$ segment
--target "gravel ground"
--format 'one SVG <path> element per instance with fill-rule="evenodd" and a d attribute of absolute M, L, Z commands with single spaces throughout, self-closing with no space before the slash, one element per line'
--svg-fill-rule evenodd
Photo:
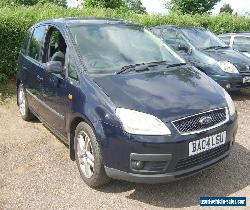
<path fill-rule="evenodd" d="M 38 121 L 29 123 L 22 120 L 19 114 L 18 109 L 14 103 L 0 104 L 0 209 L 115 209 L 159 209 L 164 208 L 199 209 L 199 196 L 250 196 L 250 151 L 250 143 L 249 139 L 250 133 L 250 92 L 238 95 L 233 97 L 237 107 L 239 115 L 239 128 L 235 144 L 230 157 L 216 166 L 192 177 L 173 183 L 153 185 L 136 184 L 120 181 L 114 181 L 101 189 L 95 190 L 87 187 L 81 179 L 77 169 L 76 164 L 69 159 L 68 148 Z"/>

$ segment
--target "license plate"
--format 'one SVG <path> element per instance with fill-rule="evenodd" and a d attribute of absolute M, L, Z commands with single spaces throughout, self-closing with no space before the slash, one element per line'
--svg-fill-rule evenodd
<path fill-rule="evenodd" d="M 243 83 L 250 83 L 250 77 L 244 77 L 243 79 Z"/>
<path fill-rule="evenodd" d="M 220 133 L 210 136 L 209 136 L 205 138 L 190 142 L 189 145 L 189 156 L 192 156 L 200 153 L 211 149 L 219 146 L 225 144 L 226 140 L 226 131 Z"/>

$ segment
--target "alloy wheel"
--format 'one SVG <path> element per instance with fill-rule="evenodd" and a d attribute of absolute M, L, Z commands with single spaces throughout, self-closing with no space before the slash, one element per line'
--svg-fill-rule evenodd
<path fill-rule="evenodd" d="M 86 178 L 91 178 L 94 172 L 94 158 L 92 146 L 90 139 L 90 138 L 86 132 L 82 131 L 78 133 L 77 140 L 77 156 L 79 161 L 80 167 L 80 168 L 82 172 Z"/>
<path fill-rule="evenodd" d="M 22 115 L 24 116 L 26 113 L 26 102 L 24 90 L 22 87 L 19 89 L 18 99 L 19 109 Z"/>

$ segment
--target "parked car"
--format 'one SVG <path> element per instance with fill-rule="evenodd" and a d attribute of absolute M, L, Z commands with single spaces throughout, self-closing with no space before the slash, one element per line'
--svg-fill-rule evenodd
<path fill-rule="evenodd" d="M 203 28 L 183 26 L 170 26 L 161 26 L 151 27 L 150 30 L 156 35 L 162 39 L 178 53 L 182 57 L 186 60 L 186 62 L 190 63 L 211 77 L 223 87 L 229 91 L 237 91 L 246 88 L 250 88 L 250 59 L 239 52 L 230 48 L 222 41 L 211 32 Z"/>
<path fill-rule="evenodd" d="M 19 56 L 17 82 L 17 93 L 18 103 L 21 115 L 24 120 L 31 120 L 35 116 L 41 121 L 69 146 L 71 159 L 76 161 L 79 170 L 82 178 L 90 187 L 98 187 L 108 182 L 110 178 L 127 180 L 133 182 L 154 183 L 171 181 L 194 174 L 219 162 L 228 156 L 237 130 L 237 114 L 232 100 L 228 93 L 210 78 L 192 66 L 188 65 L 172 50 L 162 41 L 142 26 L 124 20 L 108 19 L 94 19 L 66 18 L 42 22 L 37 24 L 30 29 Z"/>
<path fill-rule="evenodd" d="M 247 56 L 250 57 L 250 32 L 243 32 L 241 33 L 231 33 L 219 35 L 219 39 L 220 37 L 226 44 L 235 49 L 241 52 Z"/>

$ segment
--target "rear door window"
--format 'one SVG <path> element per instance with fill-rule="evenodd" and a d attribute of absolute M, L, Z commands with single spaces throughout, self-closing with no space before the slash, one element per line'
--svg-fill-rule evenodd
<path fill-rule="evenodd" d="M 46 26 L 39 26 L 34 29 L 32 37 L 31 36 L 28 52 L 28 56 L 29 56 L 34 59 L 40 62 L 41 61 L 42 53 L 44 42 L 45 33 L 46 29 Z"/>

